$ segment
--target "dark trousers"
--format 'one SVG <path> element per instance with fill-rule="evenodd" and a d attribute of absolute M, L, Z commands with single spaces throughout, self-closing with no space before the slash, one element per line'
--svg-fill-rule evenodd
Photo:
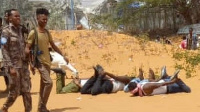
<path fill-rule="evenodd" d="M 190 87 L 188 87 L 180 78 L 176 83 L 168 85 L 167 88 L 167 93 L 174 93 L 183 92 L 190 93 L 191 91 Z"/>
<path fill-rule="evenodd" d="M 81 94 L 88 94 L 97 95 L 103 93 L 111 93 L 113 88 L 113 85 L 111 81 L 107 79 L 104 79 L 104 76 L 100 75 L 98 76 L 92 76 L 81 89 Z"/>

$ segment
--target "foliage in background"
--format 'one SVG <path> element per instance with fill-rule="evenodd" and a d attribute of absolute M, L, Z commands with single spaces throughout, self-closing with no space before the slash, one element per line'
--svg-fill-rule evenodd
<path fill-rule="evenodd" d="M 196 71 L 195 67 L 196 68 L 199 66 L 200 62 L 200 52 L 198 51 L 199 52 L 184 50 L 186 51 L 174 51 L 173 56 L 174 60 L 175 58 L 176 63 L 175 68 L 180 69 L 182 69 L 186 71 L 186 77 L 189 78 L 193 75 L 191 74 L 196 72 Z"/>
<path fill-rule="evenodd" d="M 180 27 L 184 25 L 199 23 L 200 19 L 200 4 L 199 0 L 123 0 L 123 2 L 119 2 L 116 6 L 109 7 L 111 11 L 107 11 L 107 13 L 105 13 L 105 11 L 99 15 L 93 16 L 92 19 L 91 24 L 98 26 L 97 24 L 99 24 L 104 27 L 92 27 L 97 29 L 100 28 L 100 29 L 116 31 L 121 30 L 125 33 L 138 34 L 146 30 L 147 31 L 151 29 L 150 28 L 156 24 L 160 24 L 159 25 L 158 30 L 163 28 L 162 26 L 164 21 L 164 30 L 165 28 L 167 30 L 170 25 L 173 25 L 170 27 L 172 31 L 175 31 Z M 137 7 L 130 6 L 135 3 L 137 4 L 139 2 L 143 4 L 141 7 Z M 108 0 L 108 2 L 112 2 L 114 5 L 114 0 Z M 159 23 L 157 19 L 161 19 L 159 18 L 162 17 L 162 19 Z M 172 34 L 174 32 L 168 31 Z M 104 9 L 107 7 L 101 7 Z M 141 22 L 142 18 L 144 20 Z M 121 26 L 124 28 L 119 28 Z M 145 28 L 142 27 L 147 27 Z"/>
<path fill-rule="evenodd" d="M 33 23 L 31 22 L 35 23 L 35 12 L 36 8 L 43 7 L 49 9 L 50 13 L 50 18 L 48 24 L 48 28 L 51 29 L 64 29 L 65 25 L 63 19 L 64 16 L 63 11 L 64 9 L 60 7 L 64 5 L 66 0 L 51 0 L 51 2 L 50 3 L 44 2 L 30 2 L 27 0 L 0 0 L 0 14 L 2 18 L 4 15 L 4 11 L 10 9 L 18 9 L 19 13 L 20 11 L 22 22 L 22 24 L 26 24 L 26 22 Z M 34 21 L 33 19 L 34 16 Z"/>

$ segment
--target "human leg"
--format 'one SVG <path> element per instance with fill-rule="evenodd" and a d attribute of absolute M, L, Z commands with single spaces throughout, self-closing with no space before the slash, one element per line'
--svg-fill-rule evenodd
<path fill-rule="evenodd" d="M 177 84 L 178 84 L 182 91 L 183 92 L 190 93 L 191 91 L 190 87 L 185 84 L 180 78 L 176 83 Z"/>
<path fill-rule="evenodd" d="M 52 68 L 51 70 L 55 72 L 56 74 L 56 93 L 59 94 L 61 93 L 62 89 L 65 85 L 65 78 L 66 72 L 60 68 Z"/>
<path fill-rule="evenodd" d="M 155 81 L 155 75 L 154 71 L 150 68 L 149 69 L 149 80 L 150 82 Z"/>
<path fill-rule="evenodd" d="M 19 89 L 20 91 L 20 79 L 18 70 L 16 70 L 16 75 L 13 76 L 13 75 L 10 76 L 10 80 L 11 80 L 9 84 L 10 87 L 7 99 L 5 103 L 3 105 L 2 110 L 1 108 L 2 112 L 7 112 L 9 107 L 13 105 L 13 104 L 17 98 L 20 92 Z"/>
<path fill-rule="evenodd" d="M 51 92 L 53 84 L 52 80 L 50 76 L 50 67 L 47 65 L 41 64 L 40 68 L 39 66 L 38 69 L 38 70 L 40 73 L 41 80 L 40 81 L 41 85 L 40 83 L 40 94 L 39 98 L 38 111 L 41 112 L 50 112 L 46 109 L 46 105 L 48 101 L 49 96 Z"/>
<path fill-rule="evenodd" d="M 91 90 L 94 84 L 97 79 L 97 77 L 93 76 L 91 77 L 90 78 L 81 89 L 81 91 L 80 89 L 81 94 L 91 94 Z"/>
<path fill-rule="evenodd" d="M 81 89 L 81 91 L 80 89 L 81 94 L 91 94 L 91 90 L 94 84 L 97 79 L 98 75 L 98 72 L 95 67 L 93 67 L 94 71 L 94 75 L 91 77 L 89 79 Z"/>
<path fill-rule="evenodd" d="M 166 67 L 167 66 L 163 66 L 161 70 L 161 74 L 160 79 L 165 79 L 171 77 L 167 74 Z"/>
<path fill-rule="evenodd" d="M 65 85 L 65 76 L 60 74 L 56 74 L 56 93 L 59 94 L 61 93 L 62 89 Z"/>
<path fill-rule="evenodd" d="M 103 93 L 111 93 L 113 88 L 113 85 L 111 81 L 107 79 L 104 79 L 105 75 L 99 75 L 95 83 L 94 84 L 94 85 L 91 90 L 91 94 L 93 95 L 97 95 Z"/>
<path fill-rule="evenodd" d="M 167 86 L 167 92 L 170 93 L 174 93 L 183 92 L 190 93 L 191 91 L 190 87 L 188 87 L 181 79 L 177 79 L 179 80 L 175 83 Z"/>
<path fill-rule="evenodd" d="M 8 76 L 4 76 L 4 80 L 6 85 L 6 91 L 8 91 L 9 85 L 9 81 Z"/>
<path fill-rule="evenodd" d="M 30 73 L 28 69 L 28 65 L 26 66 L 24 66 L 20 72 L 22 73 L 20 73 L 21 75 L 21 83 L 20 81 L 21 85 L 21 92 L 23 99 L 24 106 L 25 108 L 25 112 L 31 112 L 32 108 L 32 99 L 30 91 L 31 91 L 31 82 Z"/>
<path fill-rule="evenodd" d="M 139 68 L 139 73 L 138 77 L 140 80 L 144 80 L 144 75 L 143 74 L 144 70 L 143 72 L 142 68 Z"/>

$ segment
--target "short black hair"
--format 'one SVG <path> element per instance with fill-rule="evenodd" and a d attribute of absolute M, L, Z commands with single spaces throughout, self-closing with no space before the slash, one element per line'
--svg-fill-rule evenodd
<path fill-rule="evenodd" d="M 129 91 L 130 91 L 134 90 L 137 86 L 138 85 L 134 82 L 130 82 L 128 85 L 128 87 Z"/>
<path fill-rule="evenodd" d="M 12 13 L 10 12 L 15 11 L 19 11 L 16 9 L 10 9 L 8 12 L 8 17 L 12 15 Z"/>
<path fill-rule="evenodd" d="M 49 11 L 45 8 L 40 8 L 36 9 L 36 15 L 43 14 L 47 16 L 49 16 Z"/>
<path fill-rule="evenodd" d="M 2 22 L 2 18 L 0 16 L 0 22 Z"/>
<path fill-rule="evenodd" d="M 193 31 L 193 28 L 191 27 L 190 26 L 189 31 Z"/>

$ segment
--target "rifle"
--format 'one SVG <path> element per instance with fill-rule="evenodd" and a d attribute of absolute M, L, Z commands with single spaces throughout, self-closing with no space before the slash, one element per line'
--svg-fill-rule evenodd
<path fill-rule="evenodd" d="M 35 70 L 34 70 L 37 66 L 38 68 L 39 63 L 38 54 L 39 49 L 38 46 L 38 34 L 36 29 L 34 26 L 34 34 L 35 34 L 32 45 L 31 44 L 29 59 L 31 70 L 33 74 L 35 74 Z"/>

